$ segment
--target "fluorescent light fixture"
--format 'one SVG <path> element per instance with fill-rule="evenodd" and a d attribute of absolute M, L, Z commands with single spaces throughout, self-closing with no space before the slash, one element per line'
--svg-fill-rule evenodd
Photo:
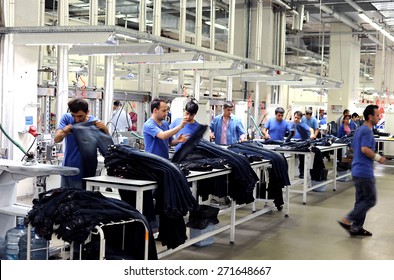
<path fill-rule="evenodd" d="M 228 27 L 224 25 L 217 23 L 214 24 L 215 28 L 216 28 L 224 30 L 228 30 Z M 207 25 L 211 25 L 212 24 L 211 21 L 206 21 L 205 22 Z"/>
<path fill-rule="evenodd" d="M 378 24 L 376 23 L 365 14 L 363 13 L 358 13 L 359 17 L 369 24 L 378 31 L 380 32 L 390 40 L 393 42 L 394 42 L 394 36 L 392 35 L 382 27 Z"/>
<path fill-rule="evenodd" d="M 290 87 L 295 88 L 306 88 L 327 89 L 337 89 L 342 87 L 342 83 L 338 82 L 325 82 L 324 84 L 320 84 L 316 82 L 314 83 L 304 83 L 301 85 L 290 85 Z"/>
<path fill-rule="evenodd" d="M 394 42 L 394 36 L 392 36 L 389 32 L 384 29 L 380 30 L 381 33 L 387 37 L 390 41 Z"/>
<path fill-rule="evenodd" d="M 216 60 L 216 63 L 220 63 L 224 66 L 225 67 L 217 67 L 216 69 L 221 68 L 224 70 L 211 70 L 209 73 L 209 77 L 239 77 L 245 80 L 245 81 L 250 78 L 265 79 L 266 82 L 266 80 L 271 78 L 276 75 L 275 70 L 271 69 L 270 70 L 262 69 L 244 69 L 244 65 L 242 63 L 236 62 L 230 67 L 226 67 L 223 65 L 225 65 L 230 62 L 217 62 Z"/>
<path fill-rule="evenodd" d="M 205 59 L 202 54 L 193 52 L 187 53 L 163 53 L 154 56 L 150 55 L 146 55 L 142 54 L 137 56 L 131 56 L 118 59 L 118 62 L 122 62 L 128 64 L 171 64 L 186 63 L 184 62 L 191 63 L 204 63 Z"/>
<path fill-rule="evenodd" d="M 267 85 L 285 85 L 302 84 L 302 80 L 300 75 L 295 75 L 287 74 L 281 75 L 269 76 L 261 75 L 260 73 L 260 76 L 252 76 L 246 75 L 248 76 L 242 76 L 242 81 L 253 82 L 260 82 L 267 83 Z"/>
<path fill-rule="evenodd" d="M 372 23 L 372 21 L 367 15 L 363 13 L 360 13 L 358 14 L 360 18 L 364 20 L 364 21 L 368 23 Z"/>
<path fill-rule="evenodd" d="M 116 46 L 117 45 L 93 46 L 88 46 L 80 45 L 74 46 L 69 50 L 69 54 L 84 55 L 90 56 L 101 55 L 115 55 L 119 56 L 138 55 L 162 55 L 164 52 L 163 48 L 158 44 L 144 43 L 137 43 L 135 44 L 131 44 Z"/>
<path fill-rule="evenodd" d="M 244 68 L 244 65 L 238 62 L 224 61 L 205 61 L 201 63 L 195 63 L 181 62 L 174 64 L 169 65 L 172 70 L 185 70 L 189 69 L 194 70 L 209 70 L 214 69 L 218 71 L 224 71 L 223 69 L 229 69 L 228 71 L 238 72 Z M 223 70 L 217 70 L 218 69 L 222 69 Z"/>
<path fill-rule="evenodd" d="M 286 85 L 290 86 L 301 85 L 304 83 L 302 81 L 286 80 L 279 80 L 275 81 L 267 81 L 266 84 L 272 86 Z"/>
<path fill-rule="evenodd" d="M 133 17 L 131 18 L 125 18 L 125 20 L 127 19 L 127 21 L 136 23 L 140 23 L 140 19 L 135 17 Z M 149 26 L 153 26 L 153 21 L 151 20 L 146 19 L 146 25 Z"/>
<path fill-rule="evenodd" d="M 59 46 L 63 45 L 67 46 L 78 45 L 88 45 L 92 46 L 101 45 L 108 45 L 104 42 L 106 42 L 112 34 L 111 32 L 73 32 L 72 35 L 68 34 L 53 32 L 55 33 L 15 33 L 13 43 L 16 45 L 29 45 L 33 46 L 48 45 L 54 45 Z"/>

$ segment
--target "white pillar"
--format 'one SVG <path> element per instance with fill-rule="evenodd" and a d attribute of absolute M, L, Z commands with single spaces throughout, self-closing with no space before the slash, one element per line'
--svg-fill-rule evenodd
<path fill-rule="evenodd" d="M 153 27 L 152 29 L 153 35 L 160 36 L 161 32 L 161 0 L 156 0 L 154 1 L 153 10 Z M 159 97 L 158 87 L 159 75 L 160 75 L 159 70 L 160 65 L 153 65 L 152 68 L 152 80 L 151 85 L 152 99 Z"/>
<path fill-rule="evenodd" d="M 215 25 L 213 24 L 216 20 L 216 0 L 211 0 L 210 21 L 211 21 L 210 30 L 210 48 L 211 50 L 215 50 L 215 38 L 216 34 L 215 29 Z M 209 79 L 209 97 L 212 97 L 213 91 L 213 79 L 211 76 Z M 212 61 L 216 60 L 214 59 L 216 58 L 212 57 Z"/>
<path fill-rule="evenodd" d="M 185 43 L 186 37 L 186 12 L 187 4 L 186 0 L 180 0 L 179 17 L 179 24 L 178 28 L 179 30 L 179 41 L 183 43 Z M 178 74 L 178 83 L 177 90 L 178 94 L 182 94 L 184 83 L 184 71 L 179 69 Z M 183 53 L 186 51 L 182 48 L 179 52 Z"/>
<path fill-rule="evenodd" d="M 329 77 L 336 80 L 341 80 L 344 82 L 341 89 L 328 89 L 328 111 L 327 113 L 328 121 L 336 120 L 343 112 L 331 112 L 331 105 L 342 105 L 342 111 L 345 109 L 349 109 L 352 113 L 355 109 L 355 101 L 357 101 L 359 96 L 359 82 L 360 60 L 360 43 L 357 36 L 351 36 L 351 28 L 341 23 L 332 23 L 330 39 Z"/>
<path fill-rule="evenodd" d="M 67 112 L 68 92 L 68 46 L 57 46 L 57 69 L 58 79 L 57 83 L 56 104 L 56 127 L 59 125 L 61 117 Z M 69 16 L 69 11 L 68 0 L 58 1 L 58 22 L 59 26 L 68 26 Z"/>
<path fill-rule="evenodd" d="M 95 56 L 89 56 L 88 59 L 88 67 L 89 71 L 88 76 L 88 85 L 91 86 L 96 86 L 97 84 L 97 77 L 96 73 L 97 61 L 97 57 Z M 98 25 L 98 0 L 90 0 L 89 17 L 89 25 L 94 26 Z"/>
<path fill-rule="evenodd" d="M 196 37 L 195 45 L 199 47 L 201 47 L 202 43 L 202 1 L 198 0 L 196 0 L 196 5 L 195 32 L 195 39 Z M 200 98 L 200 87 L 201 75 L 201 71 L 195 69 L 194 74 L 194 96 L 198 101 Z"/>
<path fill-rule="evenodd" d="M 229 21 L 228 30 L 228 35 L 227 52 L 233 55 L 234 51 L 234 40 L 235 20 L 235 0 L 229 0 L 229 16 L 228 23 Z M 233 87 L 233 78 L 228 76 L 227 81 L 227 100 L 231 100 L 233 99 L 232 95 Z"/>
<path fill-rule="evenodd" d="M 111 54 L 111 56 L 105 56 L 105 66 L 104 64 L 105 72 L 104 89 L 105 89 L 103 102 L 102 109 L 102 115 L 101 120 L 106 124 L 111 121 L 112 115 L 113 106 L 114 74 L 114 58 Z M 112 0 L 108 0 L 106 5 L 107 9 L 106 18 L 106 25 L 115 25 L 115 13 L 116 1 Z"/>
<path fill-rule="evenodd" d="M 139 6 L 139 15 L 138 13 L 139 21 L 139 31 L 142 32 L 146 32 L 146 2 L 145 0 L 141 0 Z M 147 66 L 142 64 L 139 64 L 138 69 L 138 90 L 141 91 L 145 91 L 146 86 L 145 85 L 145 76 Z M 138 117 L 137 122 L 137 130 L 141 132 L 144 121 L 142 117 L 144 115 L 137 112 Z M 136 108 L 140 109 L 141 105 Z M 141 110 L 142 113 L 145 110 Z"/>

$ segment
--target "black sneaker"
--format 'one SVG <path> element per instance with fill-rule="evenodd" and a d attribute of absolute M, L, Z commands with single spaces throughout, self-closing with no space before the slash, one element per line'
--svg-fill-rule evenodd
<path fill-rule="evenodd" d="M 368 231 L 363 228 L 362 228 L 358 230 L 356 230 L 350 229 L 349 231 L 350 235 L 355 236 L 372 236 L 372 233 Z"/>

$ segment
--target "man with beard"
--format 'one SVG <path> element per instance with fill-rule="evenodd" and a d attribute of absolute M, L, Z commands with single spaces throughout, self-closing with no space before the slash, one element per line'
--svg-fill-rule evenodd
<path fill-rule="evenodd" d="M 151 100 L 151 117 L 144 123 L 143 130 L 144 139 L 145 151 L 155 154 L 164 158 L 169 159 L 169 145 L 174 146 L 178 144 L 186 141 L 189 135 L 185 135 L 181 134 L 175 139 L 173 136 L 183 128 L 188 120 L 185 116 L 181 121 L 179 125 L 171 129 L 170 128 L 168 122 L 164 121 L 168 113 L 167 103 L 162 99 L 156 99 Z"/>
<path fill-rule="evenodd" d="M 351 169 L 356 192 L 354 208 L 338 222 L 344 228 L 353 236 L 372 236 L 372 233 L 363 228 L 367 212 L 376 204 L 377 193 L 376 192 L 376 184 L 373 169 L 374 163 L 372 162 L 376 161 L 381 164 L 385 163 L 386 158 L 375 152 L 375 141 L 373 131 L 373 127 L 379 122 L 379 107 L 375 105 L 368 105 L 363 113 L 365 123 L 356 130 L 352 143 L 354 154 Z"/>

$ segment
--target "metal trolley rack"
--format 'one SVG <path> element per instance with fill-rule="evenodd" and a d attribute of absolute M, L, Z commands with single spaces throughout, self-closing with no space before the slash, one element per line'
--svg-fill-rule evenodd
<path fill-rule="evenodd" d="M 148 260 L 148 256 L 149 250 L 148 251 L 149 241 L 149 230 L 142 219 L 131 219 L 130 220 L 115 222 L 103 223 L 95 226 L 94 230 L 92 230 L 89 236 L 86 241 L 87 243 L 91 240 L 93 235 L 98 235 L 100 240 L 99 245 L 99 260 L 106 260 L 106 254 L 105 249 L 106 241 L 105 234 L 103 228 L 109 226 L 123 226 L 122 231 L 122 250 L 124 250 L 126 242 L 125 235 L 125 225 L 129 223 L 138 222 L 143 225 L 145 230 L 144 235 L 144 260 Z M 73 249 L 74 247 L 72 243 L 71 245 L 70 260 L 73 256 Z M 80 254 L 79 258 L 81 259 L 81 254 L 82 250 L 80 250 Z"/>

